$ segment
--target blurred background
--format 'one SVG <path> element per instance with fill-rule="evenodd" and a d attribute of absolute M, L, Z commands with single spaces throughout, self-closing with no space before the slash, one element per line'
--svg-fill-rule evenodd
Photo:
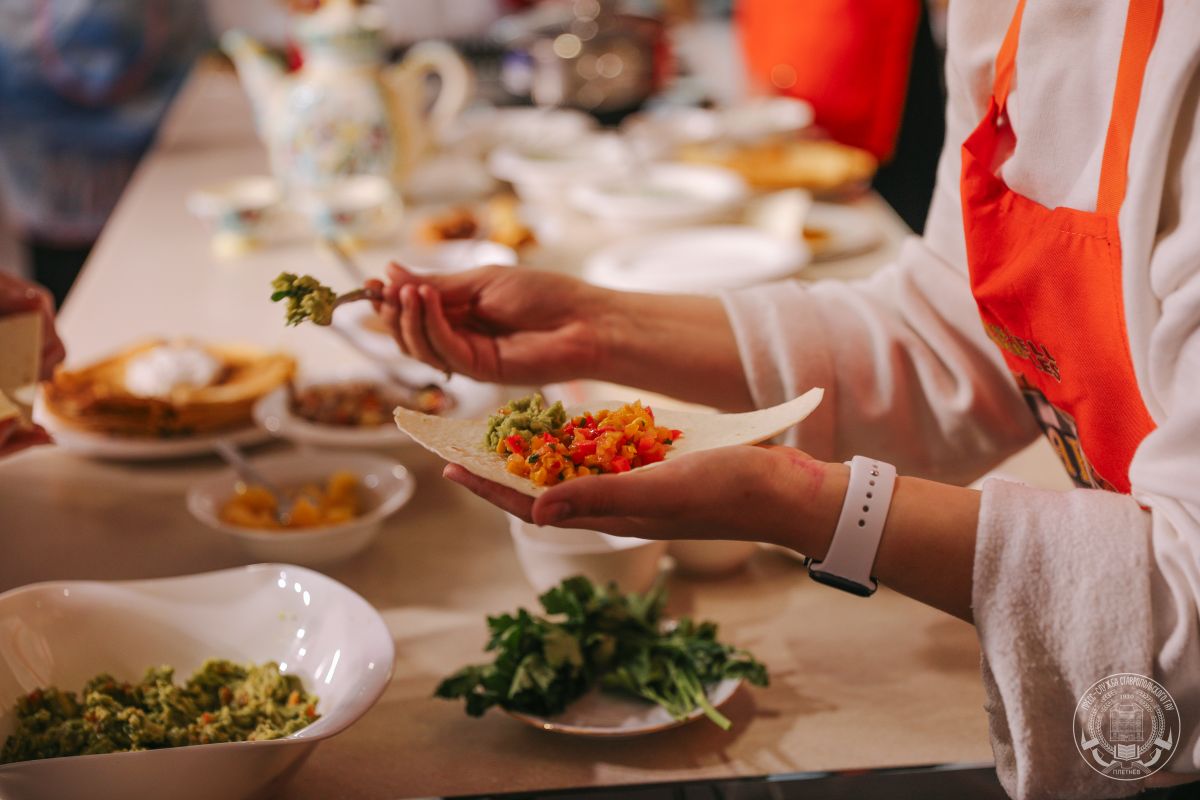
<path fill-rule="evenodd" d="M 415 44 L 436 38 L 451 43 L 473 70 L 474 106 L 531 105 L 580 109 L 605 126 L 619 125 L 636 113 L 658 108 L 734 108 L 748 98 L 777 95 L 801 99 L 812 105 L 813 123 L 806 131 L 866 151 L 879 163 L 871 183 L 912 229 L 922 230 L 943 131 L 941 59 L 944 0 L 646 0 L 379 0 L 376 5 L 389 61 L 399 61 Z M 0 14 L 0 269 L 26 274 L 50 288 L 61 302 L 148 147 L 170 102 L 198 60 L 224 59 L 216 45 L 227 31 L 237 29 L 276 53 L 289 70 L 302 66 L 297 29 L 334 6 L 359 4 L 346 0 L 4 0 Z"/>

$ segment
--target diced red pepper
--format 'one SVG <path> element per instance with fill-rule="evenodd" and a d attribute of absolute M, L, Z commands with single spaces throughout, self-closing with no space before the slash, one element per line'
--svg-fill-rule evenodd
<path fill-rule="evenodd" d="M 597 442 L 590 440 L 578 441 L 572 445 L 571 452 L 571 457 L 574 464 L 579 465 L 583 463 L 586 457 L 595 454 L 597 447 Z"/>
<path fill-rule="evenodd" d="M 628 459 L 622 456 L 619 456 L 612 459 L 611 464 L 612 472 L 618 473 L 630 471 L 631 465 Z"/>
<path fill-rule="evenodd" d="M 513 434 L 505 438 L 505 443 L 511 453 L 519 455 L 524 455 L 527 450 L 527 445 L 523 437 L 519 434 Z"/>

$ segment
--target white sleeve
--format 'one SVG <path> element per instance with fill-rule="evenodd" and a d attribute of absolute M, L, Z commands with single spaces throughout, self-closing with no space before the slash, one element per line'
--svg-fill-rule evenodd
<path fill-rule="evenodd" d="M 992 480 L 985 485 L 977 538 L 973 595 L 975 618 L 982 646 L 996 762 L 1004 785 L 1015 797 L 1110 797 L 1139 788 L 1100 777 L 1085 767 L 1061 731 L 1085 689 L 1113 672 L 1134 672 L 1155 678 L 1171 694 L 1179 709 L 1182 731 L 1170 762 L 1146 783 L 1196 780 L 1200 771 L 1200 227 L 1192 223 L 1200 217 L 1200 67 L 1194 15 L 1168 7 L 1155 50 L 1167 62 L 1188 56 L 1147 84 L 1145 104 L 1171 107 L 1139 121 L 1143 144 L 1131 154 L 1129 194 L 1120 216 L 1125 280 L 1138 289 L 1127 291 L 1126 310 L 1139 387 L 1157 426 L 1137 449 L 1130 467 L 1132 497 L 1082 490 L 1053 494 Z"/>

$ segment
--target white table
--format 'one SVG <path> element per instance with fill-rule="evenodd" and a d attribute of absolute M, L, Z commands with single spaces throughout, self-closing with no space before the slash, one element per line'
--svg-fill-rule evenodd
<path fill-rule="evenodd" d="M 379 703 L 354 727 L 321 747 L 282 795 L 289 798 L 382 798 L 627 783 L 782 772 L 991 760 L 973 628 L 884 589 L 869 602 L 814 586 L 791 559 L 763 551 L 739 574 L 719 581 L 672 580 L 672 610 L 715 619 L 737 643 L 753 649 L 773 670 L 770 688 L 740 692 L 728 709 L 736 727 L 729 735 L 701 723 L 638 741 L 581 741 L 540 733 L 497 714 L 469 720 L 459 706 L 429 697 L 440 676 L 481 655 L 485 614 L 535 602 L 518 568 L 501 513 L 440 478 L 441 463 L 421 450 L 403 449 L 396 454 L 415 472 L 419 488 L 412 505 L 392 519 L 374 548 L 328 572 L 364 595 L 382 612 L 397 643 L 395 677 Z M 207 68 L 199 70 L 176 103 L 157 146 L 139 170 L 60 316 L 72 364 L 86 362 L 145 336 L 169 334 L 254 342 L 299 353 L 302 369 L 317 369 L 357 358 L 334 338 L 311 326 L 285 330 L 279 309 L 267 303 L 265 285 L 284 266 L 343 283 L 332 261 L 303 242 L 225 263 L 212 260 L 205 230 L 185 211 L 184 196 L 198 184 L 264 170 L 265 156 L 254 138 L 242 92 L 229 74 Z M 125 579 L 197 572 L 246 563 L 238 550 L 194 521 L 184 507 L 183 492 L 195 478 L 221 468 L 214 459 L 143 465 L 95 462 L 43 448 L 0 463 L 0 591 L 44 579 Z M 862 200 L 887 231 L 888 246 L 852 262 L 824 268 L 831 274 L 863 274 L 888 259 L 905 230 L 877 197 Z M 1054 473 L 1045 450 L 1032 450 L 1016 462 L 1015 473 L 1049 480 Z M 387 253 L 368 252 L 367 265 L 381 266 Z"/>

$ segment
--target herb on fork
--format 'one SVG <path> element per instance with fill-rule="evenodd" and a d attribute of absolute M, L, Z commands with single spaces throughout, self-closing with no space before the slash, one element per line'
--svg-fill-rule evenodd
<path fill-rule="evenodd" d="M 584 577 L 573 577 L 539 597 L 546 616 L 536 616 L 525 610 L 488 618 L 490 637 L 486 650 L 497 654 L 493 663 L 465 667 L 442 682 L 434 693 L 440 698 L 463 698 L 468 715 L 479 716 L 493 706 L 541 716 L 557 714 L 595 685 L 640 697 L 663 707 L 674 719 L 682 719 L 698 709 L 724 730 L 732 725 L 708 700 L 707 688 L 726 678 L 743 679 L 761 687 L 768 683 L 767 669 L 747 652 L 717 641 L 717 625 L 683 618 L 673 625 L 664 624 L 665 586 L 661 581 L 646 595 L 622 594 L 615 585 L 597 587 Z"/>

